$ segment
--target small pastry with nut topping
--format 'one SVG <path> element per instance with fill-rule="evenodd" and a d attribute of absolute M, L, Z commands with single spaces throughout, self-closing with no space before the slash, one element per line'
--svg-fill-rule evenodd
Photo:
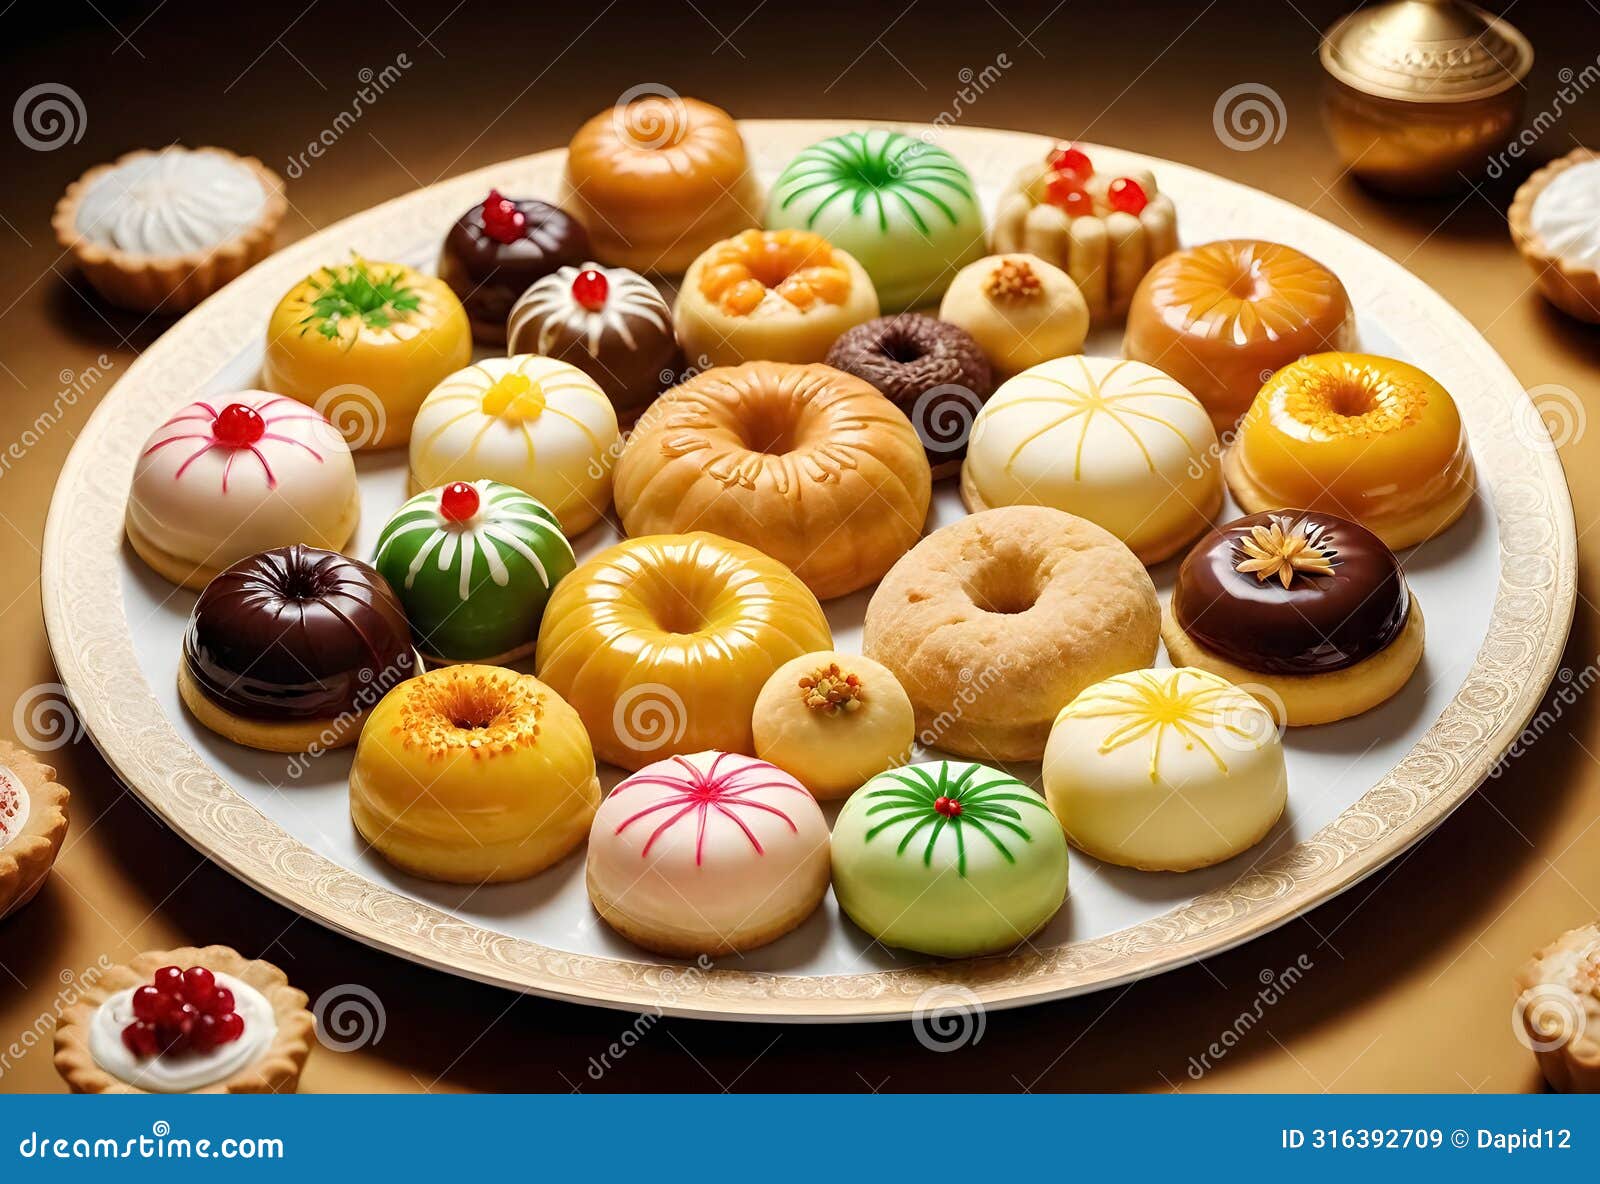
<path fill-rule="evenodd" d="M 962 328 L 976 340 L 1000 377 L 1009 377 L 1044 361 L 1081 352 L 1091 319 L 1083 294 L 1063 270 L 1031 254 L 1010 254 L 986 257 L 962 269 L 951 282 L 939 310 L 940 319 Z"/>
<path fill-rule="evenodd" d="M 892 765 L 909 758 L 915 735 L 914 711 L 908 695 L 890 670 L 870 658 L 833 651 L 805 654 L 781 665 L 765 683 L 754 704 L 753 731 L 757 755 L 799 779 L 819 800 L 843 797 Z"/>

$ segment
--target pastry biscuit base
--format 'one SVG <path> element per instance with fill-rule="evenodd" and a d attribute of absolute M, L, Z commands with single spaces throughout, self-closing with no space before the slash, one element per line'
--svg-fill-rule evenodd
<path fill-rule="evenodd" d="M 0 762 L 20 780 L 29 798 L 28 819 L 20 831 L 7 843 L 0 845 L 0 920 L 28 903 L 42 887 L 65 839 L 69 825 L 68 808 L 70 792 L 54 780 L 55 769 L 18 745 L 0 739 Z"/>
<path fill-rule="evenodd" d="M 1207 650 L 1177 624 L 1169 603 L 1162 615 L 1161 637 L 1174 666 L 1191 666 L 1212 672 L 1255 695 L 1280 723 L 1295 726 L 1322 724 L 1356 716 L 1386 701 L 1402 689 L 1420 661 L 1424 649 L 1425 625 L 1417 599 L 1411 594 L 1406 623 L 1397 637 L 1381 651 L 1345 669 L 1309 675 L 1282 675 L 1249 670 Z"/>
<path fill-rule="evenodd" d="M 173 554 L 157 545 L 135 526 L 130 517 L 125 522 L 125 532 L 130 544 L 143 562 L 158 574 L 173 584 L 196 591 L 202 590 L 230 564 L 219 567 L 196 563 Z M 341 552 L 354 536 L 360 514 L 360 502 L 358 493 L 351 500 L 332 538 L 325 540 L 300 540 L 310 545 Z"/>
<path fill-rule="evenodd" d="M 829 883 L 829 863 L 824 860 L 819 863 L 821 872 L 811 890 L 790 910 L 775 920 L 748 923 L 730 932 L 719 932 L 705 925 L 695 928 L 700 919 L 693 910 L 685 907 L 682 928 L 667 929 L 648 926 L 620 908 L 597 889 L 592 874 L 586 870 L 586 885 L 593 907 L 608 926 L 639 947 L 665 956 L 681 958 L 714 957 L 754 950 L 788 934 L 809 918 L 821 902 Z"/>
<path fill-rule="evenodd" d="M 118 992 L 148 983 L 157 969 L 166 965 L 199 966 L 235 977 L 259 991 L 272 1007 L 277 1026 L 273 1041 L 259 1059 L 232 1075 L 193 1093 L 295 1093 L 310 1047 L 315 1025 L 306 994 L 291 986 L 283 971 L 266 961 L 248 960 L 225 945 L 144 952 L 127 964 L 112 967 L 61 1014 L 56 1027 L 54 1065 L 73 1093 L 144 1094 L 148 1092 L 109 1074 L 96 1063 L 90 1049 L 91 1023 L 100 1006 Z"/>

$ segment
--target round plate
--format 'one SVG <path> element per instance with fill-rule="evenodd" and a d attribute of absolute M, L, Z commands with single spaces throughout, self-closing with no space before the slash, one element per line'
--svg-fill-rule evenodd
<path fill-rule="evenodd" d="M 1141 977 L 1233 946 L 1309 909 L 1377 869 L 1434 827 L 1475 788 L 1527 723 L 1556 669 L 1574 611 L 1576 550 L 1571 505 L 1555 449 L 1525 393 L 1491 347 L 1446 301 L 1399 265 L 1344 231 L 1273 197 L 1174 163 L 1094 148 L 1100 168 L 1149 167 L 1176 202 L 1184 242 L 1240 235 L 1288 242 L 1330 265 L 1352 293 L 1364 346 L 1421 364 L 1453 391 L 1469 431 L 1483 496 L 1452 531 L 1402 557 L 1430 625 L 1426 664 L 1401 696 L 1358 720 L 1288 734 L 1292 801 L 1285 820 L 1263 846 L 1220 867 L 1176 877 L 1104 867 L 1074 853 L 1072 894 L 1061 916 L 1031 943 L 1006 956 L 933 965 L 884 950 L 843 920 L 831 898 L 800 931 L 745 959 L 686 968 L 636 951 L 595 921 L 582 894 L 582 859 L 573 858 L 523 885 L 452 891 L 401 876 L 359 845 L 346 818 L 341 784 L 349 755 L 327 754 L 311 776 L 290 783 L 281 758 L 238 748 L 203 731 L 179 706 L 172 686 L 182 625 L 194 598 L 148 573 L 123 542 L 122 521 L 139 443 L 187 400 L 255 384 L 267 315 L 279 296 L 308 271 L 350 253 L 429 266 L 446 227 L 488 189 L 554 194 L 564 153 L 545 152 L 437 184 L 352 217 L 272 256 L 184 318 L 130 366 L 81 433 L 59 479 L 46 530 L 43 557 L 44 614 L 56 665 L 86 729 L 119 777 L 191 844 L 249 884 L 307 917 L 404 958 L 514 989 L 595 1004 L 728 1019 L 799 1020 L 881 1019 L 914 1014 L 929 991 L 964 990 L 966 1002 L 1000 1007 L 1055 998 Z M 1049 147 L 1041 136 L 978 129 L 908 126 L 965 161 L 991 209 L 1000 184 Z M 753 120 L 742 125 L 758 172 L 768 181 L 799 148 L 858 124 Z M 352 552 L 363 553 L 400 497 L 402 455 L 360 457 L 365 517 Z M 866 593 L 828 605 L 841 649 L 855 645 Z M 960 515 L 951 481 L 938 492 L 929 529 Z M 1091 352 L 1117 352 L 1115 330 L 1091 338 Z M 602 526 L 580 541 L 580 554 L 608 541 Z"/>

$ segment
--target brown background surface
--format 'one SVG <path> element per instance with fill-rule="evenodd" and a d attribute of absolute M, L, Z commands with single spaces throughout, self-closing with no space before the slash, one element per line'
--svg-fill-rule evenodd
<path fill-rule="evenodd" d="M 1564 319 L 1535 296 L 1503 225 L 1514 175 L 1446 200 L 1400 203 L 1375 197 L 1341 175 L 1318 119 L 1317 36 L 1346 6 L 1339 2 L 970 4 L 691 3 L 554 5 L 377 3 L 357 5 L 85 5 L 69 0 L 40 14 L 18 4 L 0 16 L 6 105 L 34 83 L 63 82 L 82 96 L 88 122 L 78 143 L 34 153 L 0 128 L 0 446 L 11 443 L 103 352 L 115 373 L 168 322 L 110 311 L 72 280 L 47 226 L 58 192 L 84 169 L 133 147 L 215 143 L 257 155 L 280 171 L 352 101 L 362 69 L 380 70 L 405 53 L 411 67 L 291 188 L 286 241 L 436 178 L 563 143 L 580 121 L 635 84 L 654 81 L 722 104 L 738 115 L 930 120 L 952 107 L 965 70 L 1010 63 L 961 121 L 1110 142 L 1210 169 L 1289 199 L 1372 242 L 1429 281 L 1479 326 L 1529 388 L 1552 383 L 1586 398 L 1600 360 L 1600 332 Z M 409 966 L 298 919 L 206 863 L 115 783 L 86 740 L 53 753 L 73 797 L 73 830 L 51 881 L 32 905 L 0 926 L 0 1092 L 58 1089 L 47 1045 L 23 1034 L 47 1027 L 65 976 L 151 948 L 221 941 L 277 962 L 313 997 L 340 983 L 365 984 L 383 1000 L 384 1037 L 359 1052 L 316 1051 L 302 1081 L 305 1091 L 524 1090 L 1525 1090 L 1541 1084 L 1529 1054 L 1512 1038 L 1512 973 L 1536 945 L 1600 913 L 1600 697 L 1550 703 L 1551 730 L 1417 849 L 1334 902 L 1234 952 L 1128 988 L 987 1018 L 982 1038 L 953 1053 L 925 1051 L 910 1025 L 777 1027 L 652 1020 L 516 996 Z M 0 731 L 55 678 L 40 623 L 38 549 L 55 474 L 109 379 L 92 387 L 0 477 Z M 1592 681 L 1600 635 L 1591 527 L 1600 515 L 1600 433 L 1576 425 L 1564 450 L 1580 537 L 1579 610 L 1566 660 L 1574 688 Z M 1528 115 L 1550 106 L 1561 68 L 1581 71 L 1600 52 L 1600 17 L 1591 4 L 1523 1 L 1508 11 L 1538 50 Z M 1271 86 L 1288 111 L 1282 140 L 1247 153 L 1224 147 L 1211 127 L 1216 97 L 1241 81 Z M 1532 152 L 1540 160 L 1600 139 L 1600 92 L 1579 96 Z M 1255 1016 L 1260 982 L 1305 958 L 1312 967 L 1283 999 Z M 1246 1034 L 1198 1081 L 1190 1065 L 1247 1011 Z M 592 1068 L 628 1027 L 644 1035 L 604 1072 Z"/>

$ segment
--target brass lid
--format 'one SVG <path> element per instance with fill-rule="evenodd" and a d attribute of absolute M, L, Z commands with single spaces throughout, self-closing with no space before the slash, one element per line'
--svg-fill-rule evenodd
<path fill-rule="evenodd" d="M 1399 0 L 1352 12 L 1333 26 L 1324 37 L 1319 52 L 1323 66 L 1335 79 L 1365 94 L 1411 102 L 1465 102 L 1495 95 L 1521 82 L 1531 68 L 1534 53 L 1528 40 L 1510 23 L 1461 0 Z"/>

